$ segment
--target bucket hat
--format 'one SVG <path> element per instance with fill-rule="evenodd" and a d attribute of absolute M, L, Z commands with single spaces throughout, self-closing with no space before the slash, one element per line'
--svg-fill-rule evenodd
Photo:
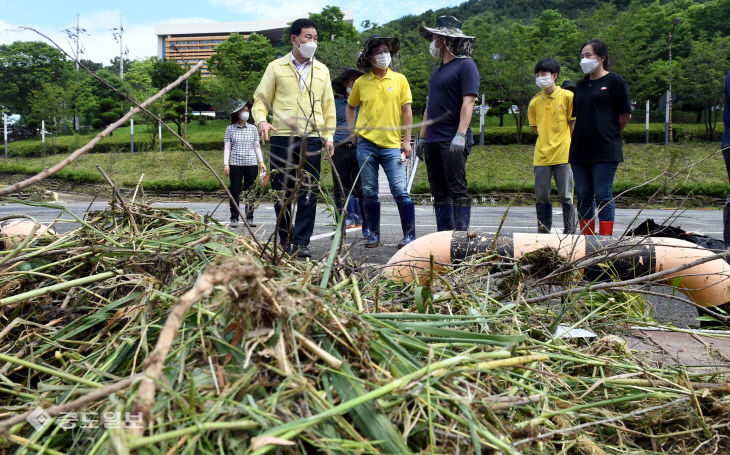
<path fill-rule="evenodd" d="M 441 35 L 446 37 L 461 38 L 474 40 L 476 37 L 464 35 L 461 29 L 463 23 L 453 16 L 439 16 L 436 21 L 436 26 L 432 28 L 421 26 L 419 28 L 419 32 L 423 38 L 431 42 L 433 34 Z"/>
<path fill-rule="evenodd" d="M 433 35 L 437 34 L 444 37 L 444 44 L 451 54 L 458 58 L 469 58 L 472 56 L 475 37 L 466 35 L 461 31 L 462 23 L 458 19 L 452 16 L 439 16 L 436 21 L 436 26 L 432 28 L 423 26 L 419 26 L 419 32 L 422 37 L 429 41 L 433 41 Z"/>
<path fill-rule="evenodd" d="M 375 47 L 382 44 L 387 44 L 391 57 L 398 53 L 400 46 L 399 39 L 394 37 L 384 37 L 377 35 L 373 35 L 364 43 L 363 50 L 360 55 L 357 62 L 357 67 L 364 71 L 368 71 L 372 65 L 368 60 L 368 56 L 371 50 Z"/>
<path fill-rule="evenodd" d="M 352 68 L 346 68 L 332 81 L 332 85 L 342 87 L 346 81 L 354 77 L 358 77 L 366 73 L 358 69 Z"/>
<path fill-rule="evenodd" d="M 229 113 L 230 114 L 232 114 L 237 112 L 244 108 L 245 106 L 249 105 L 249 110 L 250 108 L 252 103 L 250 101 L 242 100 L 235 100 L 231 103 L 232 107 Z"/>

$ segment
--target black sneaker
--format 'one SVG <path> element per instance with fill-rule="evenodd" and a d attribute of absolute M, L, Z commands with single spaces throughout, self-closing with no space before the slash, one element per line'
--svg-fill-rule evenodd
<path fill-rule="evenodd" d="M 299 245 L 298 248 L 297 257 L 302 258 L 309 258 L 313 255 L 307 245 Z"/>

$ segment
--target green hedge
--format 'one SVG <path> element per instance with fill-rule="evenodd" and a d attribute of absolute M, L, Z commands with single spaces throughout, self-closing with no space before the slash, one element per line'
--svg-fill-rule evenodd
<path fill-rule="evenodd" d="M 9 157 L 39 157 L 52 155 L 54 150 L 52 145 L 48 140 L 44 146 L 40 141 L 20 141 L 9 144 L 8 151 Z M 130 146 L 129 142 L 108 141 L 104 140 L 91 149 L 90 153 L 122 153 L 129 152 Z M 214 139 L 203 138 L 199 139 L 191 139 L 191 144 L 195 149 L 200 151 L 213 150 L 222 150 L 223 143 L 221 138 Z M 77 144 L 72 141 L 58 141 L 55 153 L 65 155 L 71 153 L 85 144 L 91 137 L 82 136 L 86 140 Z M 163 139 L 163 150 L 180 150 L 186 148 L 176 139 Z M 135 143 L 135 151 L 150 151 L 152 145 L 148 142 L 141 141 Z M 160 145 L 156 144 L 155 152 Z"/>
<path fill-rule="evenodd" d="M 707 141 L 704 124 L 674 124 L 673 129 L 674 142 L 701 141 Z M 486 127 L 484 133 L 486 145 L 502 145 L 515 144 L 515 127 Z M 644 143 L 646 136 L 644 125 L 636 124 L 628 124 L 622 134 L 625 143 Z M 649 143 L 663 143 L 665 135 L 664 124 L 650 124 Z M 536 134 L 527 126 L 523 131 L 520 143 L 531 144 L 536 141 Z M 712 141 L 720 141 L 723 133 L 722 125 L 718 123 L 718 128 L 713 135 Z M 479 143 L 479 132 L 478 128 L 474 130 L 474 141 Z"/>
<path fill-rule="evenodd" d="M 195 179 L 183 179 L 181 180 L 169 179 L 146 182 L 142 185 L 146 190 L 157 191 L 204 191 L 208 192 L 220 190 L 222 189 L 218 181 L 214 179 L 207 179 L 203 180 Z"/>
<path fill-rule="evenodd" d="M 659 195 L 666 194 L 671 194 L 680 196 L 697 195 L 701 195 L 717 197 L 725 197 L 728 193 L 728 184 L 722 183 L 698 183 L 670 185 L 664 185 L 652 182 L 638 188 L 631 189 L 630 194 L 634 196 L 650 196 L 658 192 Z M 616 182 L 613 187 L 613 194 L 615 195 L 634 187 L 635 184 L 624 182 Z"/>
<path fill-rule="evenodd" d="M 57 173 L 52 177 L 76 183 L 102 183 L 103 179 L 98 172 L 93 171 L 86 169 L 74 169 L 66 167 Z M 28 174 L 33 175 L 43 171 L 43 168 L 27 165 L 23 163 L 17 163 L 9 161 L 0 161 L 0 173 L 9 174 Z"/>
<path fill-rule="evenodd" d="M 38 139 L 32 139 L 10 143 L 8 148 L 10 157 L 39 157 L 53 154 L 52 138 L 48 138 L 45 145 Z M 198 151 L 223 150 L 223 133 L 219 124 L 216 130 L 210 129 L 190 133 L 190 142 Z M 129 152 L 130 142 L 128 130 L 123 130 L 113 136 L 104 139 L 92 149 L 91 153 L 122 153 Z M 501 127 L 495 126 L 484 127 L 485 145 L 507 145 L 516 143 L 514 125 L 507 124 Z M 674 138 L 676 142 L 693 141 L 706 141 L 704 124 L 674 124 Z M 72 135 L 57 137 L 56 154 L 69 154 L 91 140 L 93 136 Z M 629 124 L 623 132 L 624 141 L 628 143 L 643 143 L 645 139 L 645 130 L 643 124 Z M 152 147 L 148 133 L 136 133 L 135 151 L 151 151 Z M 664 143 L 664 125 L 655 123 L 650 125 L 650 143 Z M 181 150 L 185 148 L 177 139 L 163 136 L 163 150 Z M 524 127 L 521 142 L 525 144 L 533 144 L 537 139 L 530 127 Z M 723 129 L 720 122 L 711 140 L 720 142 Z M 478 126 L 472 126 L 477 144 L 479 139 Z M 158 150 L 159 145 L 155 144 L 154 151 Z"/>

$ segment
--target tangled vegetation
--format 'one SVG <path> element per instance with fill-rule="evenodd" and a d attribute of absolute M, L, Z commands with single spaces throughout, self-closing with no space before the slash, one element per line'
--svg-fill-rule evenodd
<path fill-rule="evenodd" d="M 635 356 L 618 335 L 632 326 L 653 322 L 639 295 L 623 292 L 589 292 L 585 289 L 559 301 L 528 305 L 521 298 L 536 293 L 551 255 L 538 255 L 518 268 L 510 260 L 490 258 L 437 274 L 426 286 L 397 284 L 373 270 L 358 270 L 345 255 L 324 264 L 294 261 L 189 210 L 130 203 L 87 215 L 78 229 L 63 235 L 43 237 L 0 254 L 0 453 L 96 454 L 109 453 L 465 453 L 726 453 L 730 448 L 730 390 L 728 369 L 697 372 Z M 592 339 L 554 337 L 556 325 L 588 328 L 600 336 Z M 36 430 L 25 418 L 40 407 L 49 419 Z M 126 416 L 114 426 L 112 416 Z"/>

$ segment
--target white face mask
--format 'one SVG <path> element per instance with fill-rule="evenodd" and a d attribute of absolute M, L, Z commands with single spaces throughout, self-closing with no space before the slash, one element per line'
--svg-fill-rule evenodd
<path fill-rule="evenodd" d="M 352 90 L 352 88 L 350 87 L 345 87 L 345 90 L 348 96 L 351 94 Z"/>
<path fill-rule="evenodd" d="M 442 48 L 436 47 L 436 41 L 432 40 L 430 44 L 429 51 L 432 57 L 436 59 L 441 59 L 441 54 Z"/>
<path fill-rule="evenodd" d="M 599 63 L 597 59 L 589 58 L 582 58 L 580 64 L 582 70 L 585 74 L 589 74 L 591 73 L 598 67 Z"/>
<path fill-rule="evenodd" d="M 317 42 L 311 41 L 304 43 L 302 43 L 297 39 L 300 45 L 299 45 L 298 49 L 300 53 L 304 58 L 308 59 L 312 58 L 315 53 L 317 46 Z"/>
<path fill-rule="evenodd" d="M 536 84 L 539 88 L 543 90 L 551 86 L 553 82 L 551 74 L 547 76 L 542 76 L 536 77 Z"/>
<path fill-rule="evenodd" d="M 380 69 L 384 69 L 388 68 L 388 67 L 391 62 L 391 57 L 390 53 L 385 53 L 383 54 L 379 54 L 375 56 L 375 60 L 376 60 L 375 66 Z"/>
<path fill-rule="evenodd" d="M 249 118 L 250 114 L 248 111 L 243 111 L 239 113 L 239 117 L 242 121 L 246 122 Z"/>

